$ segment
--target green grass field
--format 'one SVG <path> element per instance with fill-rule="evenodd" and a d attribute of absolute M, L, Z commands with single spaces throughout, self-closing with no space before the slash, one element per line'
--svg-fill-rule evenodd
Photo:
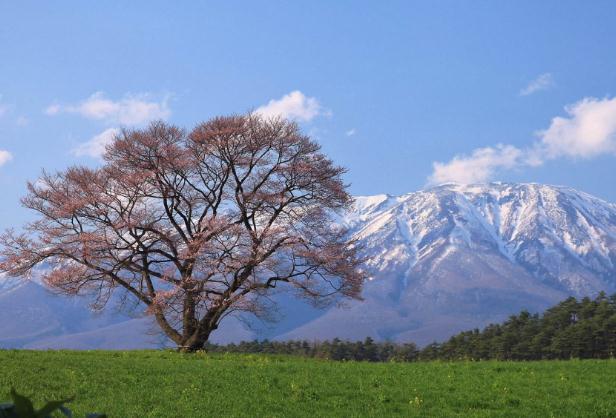
<path fill-rule="evenodd" d="M 76 399 L 70 406 L 79 418 L 86 412 L 105 412 L 111 417 L 221 417 L 226 416 L 259 417 L 391 416 L 562 417 L 616 417 L 616 361 L 483 362 L 379 363 L 338 362 L 264 355 L 187 355 L 162 351 L 116 352 L 68 352 L 0 351 L 0 398 L 8 400 L 11 387 L 34 398 L 38 406 L 45 400 L 76 395 Z"/>

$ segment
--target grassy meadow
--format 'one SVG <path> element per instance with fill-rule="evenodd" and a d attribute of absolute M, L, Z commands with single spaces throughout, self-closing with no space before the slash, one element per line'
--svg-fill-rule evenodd
<path fill-rule="evenodd" d="M 293 417 L 412 416 L 467 417 L 616 417 L 616 360 L 602 360 L 521 362 L 438 362 L 392 363 L 342 362 L 284 356 L 235 354 L 203 354 L 187 355 L 168 351 L 92 352 L 56 351 L 0 351 L 0 401 L 8 400 L 11 386 L 24 394 L 32 396 L 38 407 L 45 400 L 75 396 L 76 400 L 69 405 L 78 418 L 86 412 L 105 412 L 110 417 Z"/>

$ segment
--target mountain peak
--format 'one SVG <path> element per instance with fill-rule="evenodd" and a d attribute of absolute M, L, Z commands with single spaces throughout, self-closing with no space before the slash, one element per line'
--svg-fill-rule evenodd
<path fill-rule="evenodd" d="M 490 183 L 468 185 L 450 184 L 440 185 L 429 189 L 399 196 L 380 195 L 358 198 L 353 211 L 344 218 L 344 223 L 371 249 L 366 255 L 373 265 L 408 264 L 409 269 L 434 253 L 463 248 L 470 251 L 480 251 L 502 257 L 522 268 L 539 281 L 552 281 L 558 287 L 578 295 L 616 285 L 616 208 L 611 204 L 592 196 L 567 187 L 528 183 Z M 377 252 L 377 248 L 390 248 L 394 251 Z"/>

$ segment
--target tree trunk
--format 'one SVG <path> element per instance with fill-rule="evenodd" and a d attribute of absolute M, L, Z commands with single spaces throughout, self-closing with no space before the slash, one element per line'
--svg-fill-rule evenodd
<path fill-rule="evenodd" d="M 228 305 L 222 304 L 210 309 L 202 319 L 198 321 L 196 319 L 192 321 L 195 325 L 191 333 L 187 333 L 184 329 L 184 335 L 189 337 L 182 339 L 182 344 L 178 344 L 178 351 L 183 352 L 194 352 L 203 349 L 205 345 L 208 341 L 211 333 L 217 329 L 221 318 L 224 313 L 228 308 Z"/>
<path fill-rule="evenodd" d="M 209 339 L 211 332 L 215 330 L 217 327 L 206 329 L 200 329 L 184 342 L 177 348 L 179 352 L 190 353 L 202 350 Z"/>

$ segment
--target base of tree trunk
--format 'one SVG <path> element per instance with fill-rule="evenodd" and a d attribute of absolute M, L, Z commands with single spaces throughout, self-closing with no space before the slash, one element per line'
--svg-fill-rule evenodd
<path fill-rule="evenodd" d="M 183 353 L 193 353 L 204 349 L 205 346 L 209 339 L 209 332 L 208 336 L 197 340 L 191 338 L 182 345 L 177 345 L 177 351 Z"/>
<path fill-rule="evenodd" d="M 199 347 L 182 346 L 178 346 L 177 348 L 177 352 L 182 353 L 194 353 L 199 351 L 203 349 L 203 346 Z"/>

